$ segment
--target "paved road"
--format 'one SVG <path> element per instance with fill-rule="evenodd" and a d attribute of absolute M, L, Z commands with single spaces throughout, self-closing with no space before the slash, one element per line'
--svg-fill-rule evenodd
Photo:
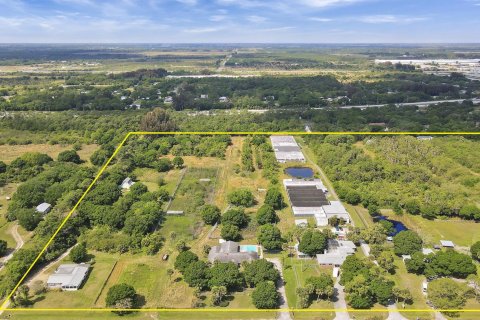
<path fill-rule="evenodd" d="M 405 103 L 398 103 L 394 104 L 398 107 L 411 106 L 417 106 L 421 107 L 422 106 L 437 105 L 443 103 L 462 103 L 463 101 L 470 100 L 470 99 L 454 99 L 450 100 L 441 100 L 425 101 L 421 102 Z M 392 104 L 377 104 L 375 105 L 364 105 L 348 106 L 344 106 L 338 108 L 345 109 L 363 109 L 367 108 L 384 107 Z M 475 104 L 480 104 L 480 98 L 476 98 L 478 99 L 471 99 L 472 101 Z M 321 108 L 314 108 L 317 109 L 323 109 Z"/>
<path fill-rule="evenodd" d="M 281 277 L 277 284 L 277 288 L 281 296 L 280 306 L 280 309 L 288 309 L 288 305 L 286 293 L 283 278 L 282 264 L 279 258 L 269 258 L 265 260 L 267 260 L 273 263 L 278 271 L 280 272 Z M 290 313 L 290 312 L 283 311 L 278 313 L 277 318 L 277 319 L 282 320 L 292 320 Z"/>
<path fill-rule="evenodd" d="M 347 304 L 345 298 L 345 296 L 344 287 L 339 284 L 339 278 L 337 278 L 337 279 L 334 286 L 334 309 L 339 310 L 346 310 L 347 308 Z M 335 311 L 336 315 L 334 319 L 335 320 L 349 320 L 351 319 L 348 312 L 344 311 Z"/>
<path fill-rule="evenodd" d="M 16 246 L 14 250 L 13 250 L 6 256 L 1 259 L 2 265 L 0 268 L 0 270 L 1 270 L 6 262 L 13 258 L 14 253 L 18 251 L 19 249 L 23 247 L 24 243 L 23 239 L 22 238 L 18 232 L 18 225 L 14 225 L 11 230 L 11 233 L 16 243 Z"/>

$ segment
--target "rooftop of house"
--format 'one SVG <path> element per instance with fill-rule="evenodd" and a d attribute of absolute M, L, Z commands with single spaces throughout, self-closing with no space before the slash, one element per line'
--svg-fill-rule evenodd
<path fill-rule="evenodd" d="M 63 287 L 79 287 L 82 283 L 86 276 L 90 268 L 90 264 L 61 264 L 57 269 L 48 279 L 47 282 L 48 285 L 59 285 Z"/>
<path fill-rule="evenodd" d="M 47 211 L 51 208 L 51 204 L 45 202 L 40 204 L 36 207 L 36 211 L 42 213 L 46 212 Z"/>
<path fill-rule="evenodd" d="M 348 213 L 345 208 L 341 202 L 342 201 L 330 201 L 330 204 L 326 205 L 325 205 L 322 207 L 326 214 L 348 214 Z"/>
<path fill-rule="evenodd" d="M 328 241 L 328 248 L 324 254 L 316 254 L 317 260 L 320 264 L 335 265 L 341 265 L 345 261 L 346 257 L 350 255 L 355 253 L 356 249 L 355 244 L 351 241 L 330 239 Z"/>
<path fill-rule="evenodd" d="M 124 179 L 121 184 L 121 187 L 129 187 L 133 185 L 134 183 L 134 181 L 129 177 L 128 177 Z"/>
<path fill-rule="evenodd" d="M 238 242 L 230 241 L 225 241 L 217 246 L 213 246 L 210 250 L 208 256 L 208 260 L 211 262 L 217 261 L 222 262 L 233 262 L 239 264 L 245 261 L 250 261 L 260 258 L 257 252 L 250 251 L 242 252 L 240 250 L 240 246 Z"/>

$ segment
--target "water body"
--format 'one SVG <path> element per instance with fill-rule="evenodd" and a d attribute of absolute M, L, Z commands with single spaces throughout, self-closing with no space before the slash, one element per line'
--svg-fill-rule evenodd
<path fill-rule="evenodd" d="M 390 236 L 394 236 L 399 233 L 399 232 L 408 230 L 408 229 L 402 222 L 394 220 L 388 219 L 387 217 L 383 216 L 379 216 L 375 219 L 378 220 L 384 220 L 388 221 L 392 223 L 395 231 L 392 233 L 388 235 Z"/>
<path fill-rule="evenodd" d="M 312 169 L 307 167 L 291 167 L 285 169 L 285 173 L 295 178 L 312 178 L 314 175 L 314 173 Z"/>

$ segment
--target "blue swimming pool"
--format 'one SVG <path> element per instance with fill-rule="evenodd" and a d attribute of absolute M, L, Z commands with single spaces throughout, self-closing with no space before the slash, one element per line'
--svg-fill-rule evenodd
<path fill-rule="evenodd" d="M 312 169 L 307 167 L 290 167 L 285 169 L 285 172 L 291 176 L 295 178 L 312 178 L 314 175 L 314 173 Z"/>
<path fill-rule="evenodd" d="M 258 248 L 257 245 L 240 245 L 240 251 L 243 252 L 258 252 Z"/>

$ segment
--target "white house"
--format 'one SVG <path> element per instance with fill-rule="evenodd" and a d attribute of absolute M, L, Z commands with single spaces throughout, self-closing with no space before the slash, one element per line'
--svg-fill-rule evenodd
<path fill-rule="evenodd" d="M 128 189 L 126 190 L 130 189 L 130 188 L 134 183 L 134 182 L 130 177 L 126 177 L 128 178 L 125 178 L 122 182 L 120 186 L 123 189 Z"/>
<path fill-rule="evenodd" d="M 47 288 L 59 288 L 66 291 L 74 291 L 79 289 L 84 281 L 87 275 L 90 268 L 90 264 L 61 264 L 57 269 L 47 280 Z"/>
<path fill-rule="evenodd" d="M 223 96 L 219 98 L 219 102 L 224 103 L 228 102 L 228 98 L 224 96 Z"/>
<path fill-rule="evenodd" d="M 341 266 L 347 257 L 348 256 L 354 254 L 356 250 L 356 246 L 352 241 L 342 240 L 328 239 L 328 249 L 322 254 L 318 254 L 316 255 L 318 263 L 321 265 L 324 265 L 337 267 Z"/>
<path fill-rule="evenodd" d="M 36 207 L 36 212 L 41 213 L 43 215 L 47 214 L 51 209 L 51 204 L 45 202 L 40 204 Z"/>

